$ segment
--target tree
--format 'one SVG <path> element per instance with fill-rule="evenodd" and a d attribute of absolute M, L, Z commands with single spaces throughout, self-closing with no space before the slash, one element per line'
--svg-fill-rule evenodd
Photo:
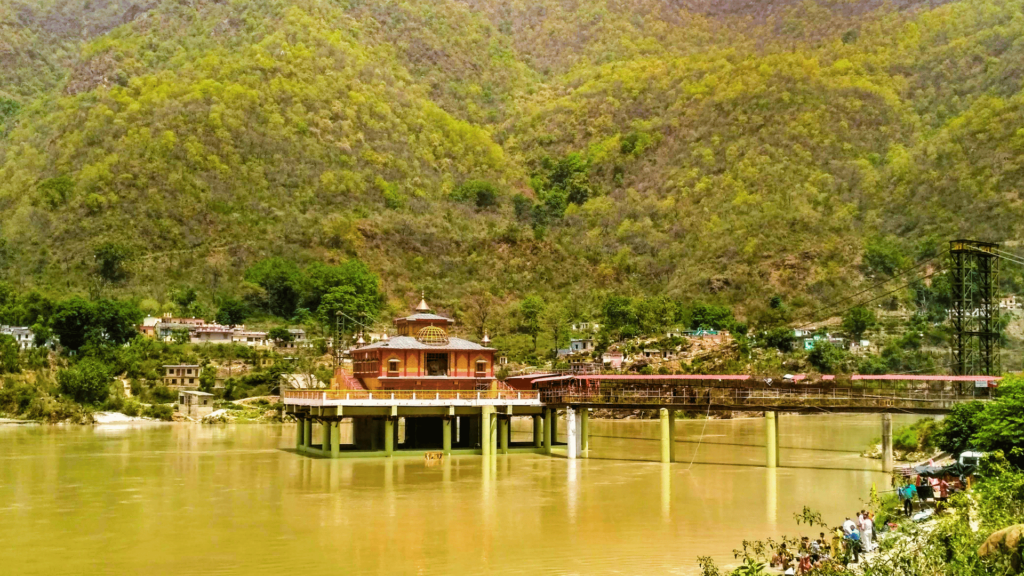
<path fill-rule="evenodd" d="M 58 372 L 56 378 L 61 392 L 80 403 L 87 404 L 97 404 L 103 401 L 109 396 L 110 387 L 113 377 L 107 366 L 100 360 L 93 358 L 86 358 L 75 365 Z"/>
<path fill-rule="evenodd" d="M 541 321 L 545 329 L 552 337 L 556 357 L 559 345 L 568 335 L 567 316 L 563 308 L 556 304 L 552 304 L 543 311 Z"/>
<path fill-rule="evenodd" d="M 294 335 L 285 327 L 279 326 L 271 329 L 268 333 L 268 338 L 276 342 L 281 343 L 292 342 L 294 339 Z"/>
<path fill-rule="evenodd" d="M 358 259 L 350 259 L 340 265 L 331 266 L 316 262 L 307 267 L 304 273 L 306 277 L 302 302 L 304 306 L 310 310 L 319 310 L 322 298 L 333 289 L 344 287 L 351 288 L 353 296 L 358 302 L 358 314 L 364 313 L 372 317 L 376 315 L 384 301 L 384 296 L 381 290 L 379 277 L 371 271 L 367 265 Z"/>
<path fill-rule="evenodd" d="M 171 338 L 172 342 L 179 345 L 188 344 L 191 338 L 189 330 L 186 328 L 182 328 L 178 329 L 171 330 Z"/>
<path fill-rule="evenodd" d="M 526 298 L 520 303 L 519 310 L 518 328 L 519 332 L 529 335 L 532 339 L 533 347 L 535 353 L 537 349 L 537 338 L 541 330 L 541 318 L 544 311 L 545 305 L 544 301 L 539 296 L 531 295 Z"/>
<path fill-rule="evenodd" d="M 692 306 L 690 317 L 690 329 L 708 329 L 715 330 L 728 329 L 734 323 L 734 319 L 732 310 L 725 306 L 696 303 Z"/>
<path fill-rule="evenodd" d="M 216 317 L 216 323 L 224 325 L 235 325 L 243 323 L 248 315 L 248 308 L 244 301 L 236 299 L 228 298 L 221 302 Z"/>
<path fill-rule="evenodd" d="M 107 242 L 98 246 L 94 251 L 94 255 L 97 267 L 97 272 L 104 280 L 114 283 L 126 280 L 130 275 L 130 271 L 127 266 L 133 255 L 132 249 L 126 245 L 116 242 Z"/>
<path fill-rule="evenodd" d="M 85 344 L 89 331 L 93 324 L 93 313 L 92 304 L 77 296 L 62 301 L 57 304 L 50 322 L 53 331 L 62 347 L 75 351 Z"/>
<path fill-rule="evenodd" d="M 980 427 L 979 416 L 985 409 L 985 405 L 981 402 L 975 402 L 955 404 L 943 420 L 941 427 L 936 436 L 936 443 L 941 450 L 949 452 L 956 457 L 963 452 L 976 447 L 977 440 L 975 438 Z"/>
<path fill-rule="evenodd" d="M 487 181 L 475 180 L 470 180 L 457 187 L 451 194 L 452 199 L 458 201 L 466 201 L 473 202 L 478 209 L 484 209 L 497 206 L 498 188 Z"/>
<path fill-rule="evenodd" d="M 6 334 L 0 335 L 0 373 L 15 373 L 19 371 L 19 347 L 17 342 L 13 336 Z"/>
<path fill-rule="evenodd" d="M 296 263 L 276 257 L 263 260 L 248 268 L 245 273 L 245 279 L 258 285 L 266 291 L 268 311 L 283 318 L 291 318 L 299 303 L 303 280 L 303 276 Z"/>
<path fill-rule="evenodd" d="M 198 295 L 197 291 L 192 286 L 186 286 L 172 292 L 171 299 L 182 311 L 188 310 L 197 299 Z"/>
<path fill-rule="evenodd" d="M 975 437 L 980 448 L 987 451 L 1002 450 L 1012 462 L 1018 466 L 1024 465 L 1024 454 L 1021 454 L 1020 448 L 1024 447 L 1024 376 L 1008 375 L 1000 382 L 995 400 L 987 404 L 976 416 L 977 430 Z"/>
<path fill-rule="evenodd" d="M 828 374 L 837 372 L 845 368 L 846 358 L 844 351 L 825 341 L 817 341 L 813 349 L 808 356 L 808 361 L 821 372 Z"/>
<path fill-rule="evenodd" d="M 491 317 L 495 301 L 494 296 L 478 287 L 464 301 L 466 307 L 465 324 L 471 328 L 478 337 L 483 337 L 487 332 L 488 321 Z"/>
<path fill-rule="evenodd" d="M 906 267 L 906 259 L 901 250 L 898 241 L 895 237 L 877 237 L 870 240 L 865 246 L 864 259 L 867 270 L 871 273 L 879 275 L 892 276 Z"/>
<path fill-rule="evenodd" d="M 98 341 L 104 341 L 120 346 L 139 336 L 138 327 L 144 316 L 137 306 L 128 301 L 108 300 L 104 299 L 94 303 L 92 307 L 92 329 L 89 335 Z"/>
<path fill-rule="evenodd" d="M 791 352 L 796 339 L 793 329 L 783 326 L 777 327 L 762 333 L 760 340 L 764 347 L 775 348 L 781 352 Z"/>
<path fill-rule="evenodd" d="M 862 306 L 858 306 L 848 310 L 843 317 L 842 327 L 850 336 L 854 340 L 861 340 L 865 332 L 873 327 L 876 323 L 875 313 L 871 310 Z"/>

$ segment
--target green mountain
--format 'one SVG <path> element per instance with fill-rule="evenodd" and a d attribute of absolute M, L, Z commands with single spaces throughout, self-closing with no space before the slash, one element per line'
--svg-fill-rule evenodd
<path fill-rule="evenodd" d="M 1024 1 L 890 2 L 845 0 L 761 3 L 736 0 L 602 1 L 189 0 L 36 2 L 0 0 L 0 198 L 3 275 L 15 284 L 163 299 L 174 286 L 195 285 L 210 299 L 241 294 L 243 269 L 260 259 L 279 255 L 301 263 L 359 258 L 380 274 L 392 298 L 426 290 L 451 308 L 464 295 L 486 291 L 509 301 L 531 294 L 587 300 L 614 293 L 723 301 L 756 316 L 776 293 L 803 310 L 844 295 L 887 271 L 863 256 L 871 246 L 887 245 L 897 262 L 916 262 L 956 235 L 1003 241 L 1021 240 L 1024 127 Z M 128 279 L 100 284 L 95 251 L 114 246 L 131 257 Z"/>

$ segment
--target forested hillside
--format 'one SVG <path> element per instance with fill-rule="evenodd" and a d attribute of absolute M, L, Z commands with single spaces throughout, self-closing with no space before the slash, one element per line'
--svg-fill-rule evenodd
<path fill-rule="evenodd" d="M 245 295 L 244 269 L 275 255 L 298 263 L 364 260 L 396 304 L 425 289 L 439 306 L 459 313 L 470 295 L 512 303 L 532 294 L 567 299 L 583 315 L 611 293 L 734 304 L 745 318 L 768 314 L 771 295 L 781 295 L 793 311 L 809 310 L 936 252 L 942 242 L 960 235 L 1004 242 L 1021 240 L 1024 131 L 1024 0 L 963 0 L 955 2 L 655 0 L 431 0 L 187 0 L 35 2 L 0 0 L 0 254 L 5 280 L 16 288 L 167 300 L 186 284 L 211 303 Z M 891 255 L 884 266 L 864 254 L 872 249 Z"/>

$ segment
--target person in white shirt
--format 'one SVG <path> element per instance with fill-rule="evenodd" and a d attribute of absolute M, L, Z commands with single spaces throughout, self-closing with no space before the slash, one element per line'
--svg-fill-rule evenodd
<path fill-rule="evenodd" d="M 845 536 L 850 536 L 856 528 L 855 524 L 848 516 L 844 522 L 842 526 L 843 531 Z"/>
<path fill-rule="evenodd" d="M 862 544 L 865 550 L 870 552 L 873 547 L 873 532 L 874 524 L 870 515 L 866 515 L 862 521 L 863 526 L 862 533 Z"/>

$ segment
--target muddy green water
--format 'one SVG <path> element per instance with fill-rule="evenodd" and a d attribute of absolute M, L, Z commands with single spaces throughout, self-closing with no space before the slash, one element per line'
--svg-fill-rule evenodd
<path fill-rule="evenodd" d="M 860 458 L 856 452 L 881 433 L 879 416 L 817 416 L 781 418 L 782 469 L 764 469 L 763 420 L 709 421 L 698 449 L 704 421 L 679 421 L 676 435 L 678 464 L 658 464 L 657 422 L 593 421 L 591 459 L 578 461 L 531 455 L 498 456 L 487 466 L 481 457 L 456 457 L 428 467 L 421 459 L 318 460 L 293 454 L 294 426 L 229 425 L 225 426 L 171 425 L 71 427 L 0 426 L 0 575 L 110 574 L 180 575 L 384 574 L 694 574 L 698 555 L 709 555 L 726 564 L 742 540 L 799 533 L 792 515 L 807 504 L 835 523 L 862 506 L 873 483 L 885 488 L 879 462 Z M 516 436 L 527 439 L 528 421 Z M 896 417 L 897 426 L 914 419 Z"/>

